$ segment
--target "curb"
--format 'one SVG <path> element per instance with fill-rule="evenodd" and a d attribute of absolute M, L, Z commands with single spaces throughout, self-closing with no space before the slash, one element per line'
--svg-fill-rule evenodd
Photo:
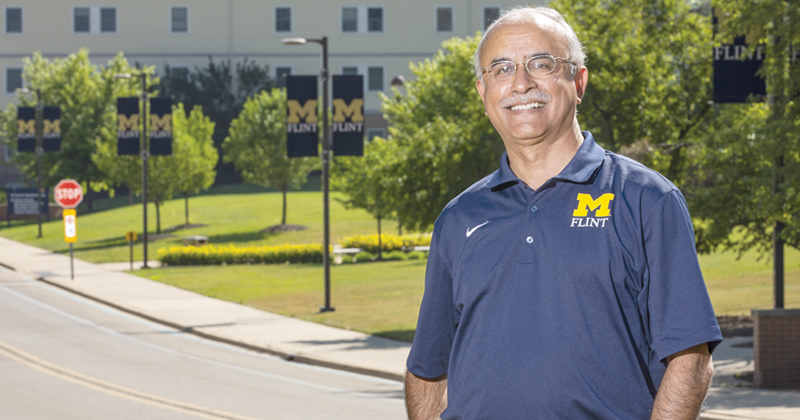
<path fill-rule="evenodd" d="M 113 308 L 118 310 L 183 332 L 192 334 L 206 339 L 231 345 L 249 350 L 282 358 L 287 361 L 334 369 L 401 382 L 404 382 L 404 375 L 398 375 L 393 373 L 372 369 L 359 367 L 330 361 L 304 355 L 300 355 L 274 348 L 258 346 L 226 338 L 196 330 L 196 329 L 158 318 L 150 315 L 91 295 L 71 288 L 66 285 L 50 280 L 42 276 L 33 275 L 24 270 L 20 270 L 13 266 L 0 262 L 1 266 L 46 284 Z"/>

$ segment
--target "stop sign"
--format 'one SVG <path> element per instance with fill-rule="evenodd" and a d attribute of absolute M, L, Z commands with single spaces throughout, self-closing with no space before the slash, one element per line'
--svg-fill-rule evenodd
<path fill-rule="evenodd" d="M 60 180 L 54 189 L 54 198 L 57 204 L 58 204 L 63 208 L 75 208 L 83 201 L 83 193 L 81 185 L 77 181 L 70 179 Z"/>

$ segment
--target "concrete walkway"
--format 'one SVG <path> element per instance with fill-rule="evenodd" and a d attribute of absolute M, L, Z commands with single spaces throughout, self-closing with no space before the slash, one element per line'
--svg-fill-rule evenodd
<path fill-rule="evenodd" d="M 75 259 L 75 280 L 70 279 L 69 257 L 5 239 L 0 237 L 0 264 L 39 280 L 148 319 L 208 338 L 278 355 L 287 359 L 398 380 L 402 379 L 410 344 L 335 328 L 269 313 L 234 303 L 218 300 L 125 273 L 130 267 L 130 263 L 93 264 Z M 745 346 L 753 337 L 736 337 L 725 341 L 714 353 L 716 373 L 701 419 L 714 420 L 748 419 L 759 420 L 800 420 L 800 391 L 772 391 L 749 388 L 749 383 L 735 379 L 734 374 L 753 370 L 753 348 Z M 148 266 L 157 268 L 158 262 L 148 262 Z M 142 266 L 139 261 L 134 268 Z"/>

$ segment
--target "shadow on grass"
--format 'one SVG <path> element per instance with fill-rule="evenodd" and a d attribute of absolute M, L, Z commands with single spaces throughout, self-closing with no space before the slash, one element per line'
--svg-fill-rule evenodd
<path fill-rule="evenodd" d="M 209 243 L 214 244 L 229 243 L 242 242 L 246 242 L 266 239 L 276 235 L 275 233 L 263 233 L 256 231 L 251 232 L 238 232 L 234 233 L 213 235 L 209 236 Z"/>
<path fill-rule="evenodd" d="M 128 242 L 123 235 L 123 237 L 116 237 L 89 241 L 86 245 L 74 246 L 73 251 L 89 251 L 106 249 L 119 247 L 128 246 Z M 167 239 L 174 239 L 172 238 L 159 238 L 153 239 L 149 236 L 148 241 L 148 245 Z M 69 254 L 69 248 L 68 248 L 61 248 L 53 250 L 54 253 Z M 134 244 L 134 246 L 140 246 L 143 240 L 139 239 Z"/>

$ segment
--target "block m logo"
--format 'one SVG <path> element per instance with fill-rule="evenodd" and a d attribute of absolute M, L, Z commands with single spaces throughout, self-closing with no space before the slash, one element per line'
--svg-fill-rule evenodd
<path fill-rule="evenodd" d="M 51 121 L 46 119 L 42 121 L 44 122 L 44 133 L 60 133 L 60 123 L 61 121 L 59 119 Z"/>
<path fill-rule="evenodd" d="M 334 111 L 333 120 L 335 122 L 345 122 L 347 117 L 350 117 L 352 122 L 362 122 L 364 119 L 362 112 L 363 103 L 363 99 L 353 99 L 349 105 L 342 99 L 334 99 L 333 102 Z"/>
<path fill-rule="evenodd" d="M 27 121 L 20 119 L 18 121 L 18 132 L 19 134 L 30 133 L 35 133 L 35 120 L 29 120 Z"/>
<path fill-rule="evenodd" d="M 578 206 L 573 212 L 573 217 L 587 217 L 589 211 L 595 211 L 595 217 L 606 217 L 610 215 L 609 205 L 614 198 L 614 194 L 610 193 L 602 194 L 598 199 L 594 199 L 590 194 L 577 194 Z"/>
<path fill-rule="evenodd" d="M 123 114 L 118 114 L 118 131 L 138 131 L 139 129 L 138 114 L 134 114 L 128 117 Z"/>
<path fill-rule="evenodd" d="M 287 101 L 288 114 L 287 121 L 289 123 L 300 123 L 301 118 L 305 120 L 306 123 L 317 123 L 317 100 L 307 100 L 303 106 L 296 100 L 292 99 Z"/>
<path fill-rule="evenodd" d="M 151 114 L 150 119 L 151 117 L 151 131 L 172 131 L 171 120 L 171 114 L 166 114 L 162 116 L 155 114 Z"/>

